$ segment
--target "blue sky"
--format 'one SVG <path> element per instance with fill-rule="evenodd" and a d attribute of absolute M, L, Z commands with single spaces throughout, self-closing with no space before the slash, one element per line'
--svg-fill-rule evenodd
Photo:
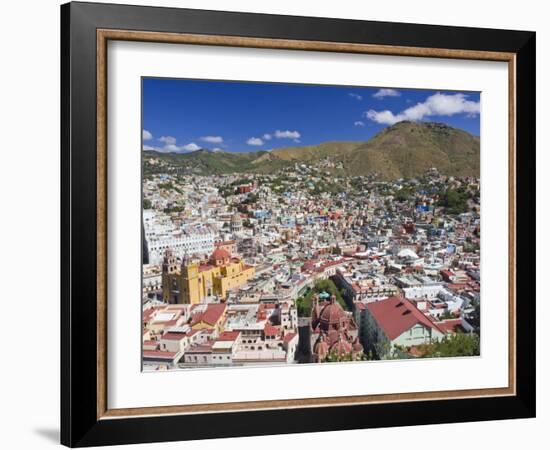
<path fill-rule="evenodd" d="M 143 78 L 143 149 L 155 149 L 160 151 L 186 152 L 204 148 L 228 151 L 254 151 L 301 145 L 312 145 L 327 141 L 366 141 L 384 128 L 402 120 L 443 122 L 479 136 L 480 94 L 471 92 L 402 89 L 383 87 L 367 87 L 331 86 L 173 79 Z"/>

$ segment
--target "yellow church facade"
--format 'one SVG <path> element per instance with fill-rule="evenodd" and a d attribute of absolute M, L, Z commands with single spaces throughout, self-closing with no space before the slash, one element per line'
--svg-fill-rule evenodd
<path fill-rule="evenodd" d="M 231 258 L 230 254 L 223 248 L 217 248 L 210 257 L 207 264 L 200 264 L 183 260 L 179 270 L 173 256 L 167 252 L 163 266 L 162 278 L 163 300 L 168 303 L 177 303 L 194 304 L 201 303 L 205 297 L 214 296 L 225 299 L 229 290 L 245 284 L 255 273 L 254 267 L 248 266 L 241 260 L 236 258 Z"/>

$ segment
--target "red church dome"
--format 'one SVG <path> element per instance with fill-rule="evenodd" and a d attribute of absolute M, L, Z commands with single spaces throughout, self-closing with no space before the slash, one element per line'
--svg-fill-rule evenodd
<path fill-rule="evenodd" d="M 364 349 L 358 338 L 356 337 L 352 344 L 353 350 L 354 352 L 358 353 L 363 351 Z"/>
<path fill-rule="evenodd" d="M 230 256 L 229 252 L 222 248 L 217 247 L 214 251 L 210 257 L 211 262 L 224 261 L 230 258 Z"/>
<path fill-rule="evenodd" d="M 319 362 L 323 360 L 327 356 L 329 349 L 328 343 L 326 341 L 323 334 L 320 334 L 313 348 L 313 353 L 316 357 L 316 362 Z"/>
<path fill-rule="evenodd" d="M 335 353 L 338 356 L 343 356 L 349 354 L 352 350 L 352 346 L 348 341 L 343 339 L 341 334 L 339 338 L 332 346 L 331 345 L 330 351 Z"/>
<path fill-rule="evenodd" d="M 323 307 L 320 313 L 319 320 L 322 329 L 326 331 L 330 329 L 339 329 L 344 323 L 346 319 L 346 315 L 342 307 L 338 304 L 333 295 L 333 297 L 329 303 Z"/>

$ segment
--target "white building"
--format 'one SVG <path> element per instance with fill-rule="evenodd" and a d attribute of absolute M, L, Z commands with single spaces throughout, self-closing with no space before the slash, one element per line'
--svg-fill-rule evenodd
<path fill-rule="evenodd" d="M 443 290 L 442 284 L 439 283 L 435 284 L 430 284 L 418 286 L 403 288 L 403 291 L 406 298 L 412 300 L 431 300 L 437 298 L 439 293 Z"/>
<path fill-rule="evenodd" d="M 412 346 L 431 343 L 442 339 L 446 332 L 433 322 L 410 301 L 402 297 L 395 296 L 388 299 L 366 304 L 362 318 L 363 337 L 366 345 L 374 350 L 381 359 L 391 356 L 396 346 L 408 348 Z"/>
<path fill-rule="evenodd" d="M 176 257 L 181 258 L 185 255 L 203 255 L 210 254 L 214 251 L 217 234 L 213 227 L 207 225 L 199 226 L 195 225 L 174 229 L 172 225 L 163 220 L 162 215 L 156 216 L 150 211 L 144 211 L 144 231 L 149 259 L 149 264 L 161 264 L 166 250 L 170 248 Z"/>

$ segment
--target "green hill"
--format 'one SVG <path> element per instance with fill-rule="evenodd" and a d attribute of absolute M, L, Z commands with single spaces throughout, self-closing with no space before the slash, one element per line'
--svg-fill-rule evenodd
<path fill-rule="evenodd" d="M 458 176 L 479 176 L 480 158 L 480 145 L 479 138 L 459 129 L 443 124 L 430 122 L 426 123 L 401 122 L 385 129 L 370 140 L 350 153 L 347 157 L 344 165 L 352 175 L 362 175 L 367 173 L 378 172 L 382 178 L 388 179 L 417 176 L 432 167 L 437 167 L 443 174 Z"/>
<path fill-rule="evenodd" d="M 209 175 L 244 172 L 273 173 L 280 169 L 299 163 L 313 164 L 328 160 L 336 164 L 349 175 L 365 175 L 376 174 L 382 179 L 393 179 L 403 177 L 413 177 L 421 174 L 431 167 L 436 167 L 444 174 L 458 176 L 479 176 L 479 155 L 480 147 L 479 138 L 459 129 L 444 124 L 429 122 L 422 123 L 400 122 L 383 130 L 367 142 L 327 142 L 312 146 L 291 147 L 278 149 L 272 151 L 246 152 L 212 152 L 205 149 L 183 154 L 144 151 L 144 162 L 150 158 L 157 159 L 179 172 Z M 163 170 L 163 166 L 152 166 L 145 162 L 145 174 Z"/>
<path fill-rule="evenodd" d="M 285 161 L 297 161 L 302 162 L 319 160 L 326 158 L 334 159 L 347 154 L 364 144 L 364 142 L 343 141 L 339 142 L 333 142 L 327 142 L 312 146 L 291 147 L 278 149 L 272 151 L 271 154 Z"/>

